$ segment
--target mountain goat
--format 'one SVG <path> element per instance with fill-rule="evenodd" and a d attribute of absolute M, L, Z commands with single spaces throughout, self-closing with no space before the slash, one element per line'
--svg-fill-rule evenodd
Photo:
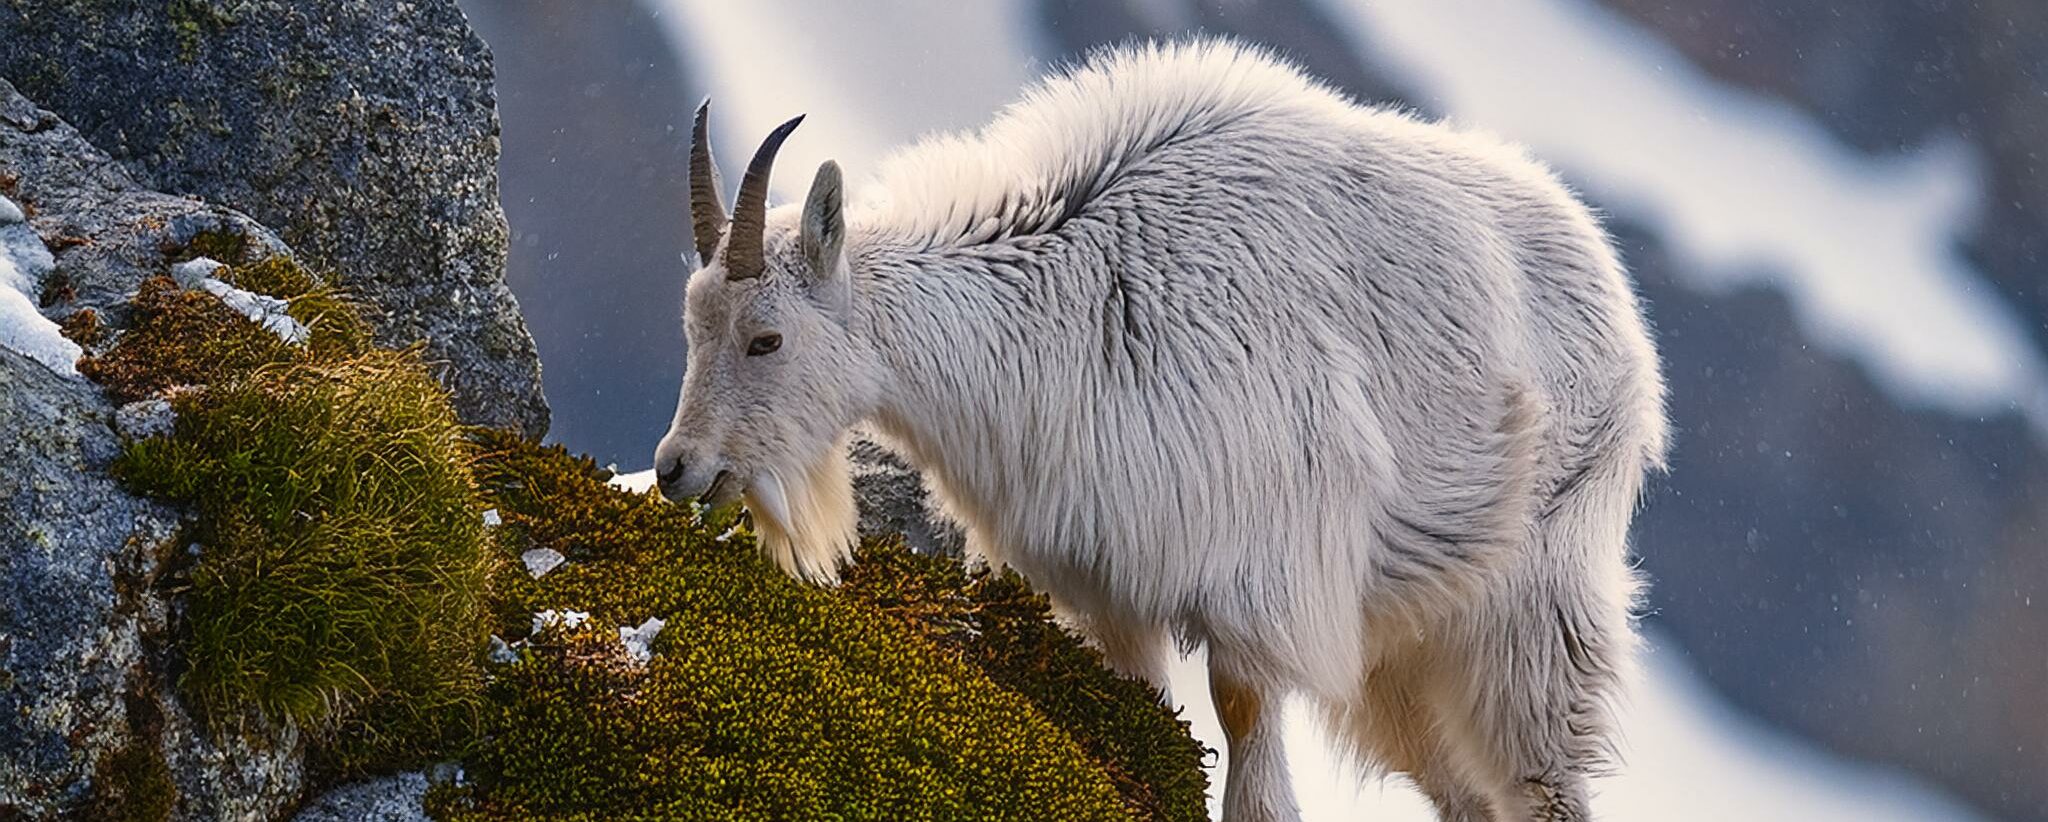
<path fill-rule="evenodd" d="M 1630 284 L 1595 219 L 1547 170 L 1510 145 L 1354 103 L 1262 51 L 1225 41 L 1203 40 L 1107 51 L 1034 89 L 978 134 L 930 138 L 882 165 L 873 196 L 849 202 L 836 163 L 821 166 L 801 207 L 765 208 L 772 158 L 801 117 L 775 129 L 749 164 L 729 222 L 699 109 L 692 154 L 692 216 L 700 261 L 686 294 L 687 372 L 673 426 L 655 451 L 660 490 L 669 499 L 748 504 L 768 550 L 793 574 L 826 581 L 846 556 L 857 519 L 843 447 L 850 428 L 865 426 L 920 468 L 940 509 L 964 527 L 970 551 L 1015 568 L 1055 599 L 1119 670 L 1159 682 L 1173 644 L 1207 646 L 1212 687 L 1231 757 L 1223 814 L 1234 822 L 1296 818 L 1280 733 L 1283 698 L 1304 696 L 1366 764 L 1410 775 L 1447 820 L 1585 820 L 1587 776 L 1608 762 L 1614 700 L 1635 648 L 1626 532 L 1647 472 L 1661 465 L 1667 436 L 1658 361 Z"/>

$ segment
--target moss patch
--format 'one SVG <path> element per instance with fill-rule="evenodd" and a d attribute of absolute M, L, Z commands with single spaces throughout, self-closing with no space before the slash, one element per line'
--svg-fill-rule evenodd
<path fill-rule="evenodd" d="M 590 461 L 488 434 L 479 481 L 504 516 L 500 632 L 526 637 L 532 612 L 547 609 L 588 611 L 592 621 L 580 630 L 546 629 L 529 638 L 518 663 L 493 667 L 486 741 L 468 759 L 474 785 L 435 794 L 432 811 L 443 819 L 871 819 L 1102 820 L 1163 817 L 1136 814 L 1102 767 L 1032 701 L 997 683 L 967 657 L 936 646 L 902 620 L 843 592 L 796 584 L 763 560 L 745 529 L 704 522 L 657 499 L 611 491 Z M 621 651 L 617 631 L 652 616 L 667 620 L 648 663 L 634 664 Z M 537 546 L 560 550 L 570 562 L 536 582 L 509 561 L 514 551 Z M 1179 732 L 1169 716 L 1160 726 Z"/>
<path fill-rule="evenodd" d="M 325 727 L 341 708 L 390 693 L 430 713 L 473 694 L 485 587 L 478 512 L 455 419 L 441 391 L 412 356 L 377 352 L 337 363 L 281 363 L 176 399 L 176 436 L 139 442 L 126 453 L 118 473 L 144 492 L 188 503 L 200 514 L 195 536 L 203 551 L 192 573 L 184 647 L 189 669 L 181 685 L 210 709 L 224 712 L 245 705 L 313 727 Z"/>
<path fill-rule="evenodd" d="M 182 291 L 169 277 L 155 277 L 143 282 L 131 304 L 131 328 L 103 355 L 82 357 L 77 364 L 80 372 L 102 384 L 115 402 L 124 403 L 152 397 L 173 387 L 206 384 L 268 364 L 296 360 L 297 353 L 275 335 L 246 320 L 208 293 Z"/>
<path fill-rule="evenodd" d="M 169 767 L 156 743 L 162 722 L 155 702 L 146 696 L 131 694 L 124 701 L 131 741 L 101 761 L 95 775 L 93 799 L 87 811 L 88 818 L 124 822 L 162 822 L 171 818 L 177 795 Z"/>
<path fill-rule="evenodd" d="M 129 327 L 109 351 L 80 359 L 78 369 L 103 385 L 117 404 L 152 397 L 174 387 L 221 383 L 269 364 L 333 362 L 370 350 L 370 328 L 350 300 L 285 257 L 223 270 L 221 279 L 240 288 L 289 300 L 288 312 L 310 330 L 306 346 L 293 346 L 243 317 L 206 292 L 182 290 L 170 277 L 152 277 L 141 284 L 130 305 Z"/>
<path fill-rule="evenodd" d="M 442 391 L 413 352 L 376 351 L 368 345 L 368 328 L 346 299 L 287 258 L 274 258 L 221 271 L 228 283 L 289 300 L 289 311 L 312 331 L 303 346 L 285 343 L 203 292 L 183 291 L 167 277 L 146 280 L 131 304 L 131 326 L 102 354 L 81 360 L 80 370 L 100 381 L 118 403 L 168 394 L 178 415 L 173 435 L 134 443 L 116 465 L 116 473 L 139 492 L 183 503 L 197 514 L 189 535 L 203 550 L 173 582 L 185 593 L 184 617 L 176 627 L 183 693 L 205 715 L 225 721 L 252 711 L 292 720 L 316 732 L 316 761 L 336 775 L 417 763 L 474 735 L 488 590 L 479 503 L 470 480 L 468 445 Z"/>
<path fill-rule="evenodd" d="M 1206 820 L 1206 778 L 1200 765 L 1208 750 L 1192 738 L 1177 714 L 1161 705 L 1158 691 L 1142 681 L 1118 676 L 1104 667 L 1099 652 L 1087 647 L 1053 621 L 1049 603 L 1014 572 L 969 569 L 953 559 L 915 554 L 899 541 L 864 544 L 844 577 L 843 593 L 892 615 L 944 648 L 971 662 L 998 684 L 1021 695 L 1073 737 L 1087 755 L 1104 770 L 1137 818 L 1157 820 Z"/>
<path fill-rule="evenodd" d="M 198 232 L 181 245 L 174 242 L 168 243 L 161 249 L 172 264 L 204 257 L 232 266 L 244 263 L 251 244 L 247 236 L 239 230 L 227 229 L 213 229 Z M 286 260 L 279 258 L 282 263 L 291 264 Z"/>

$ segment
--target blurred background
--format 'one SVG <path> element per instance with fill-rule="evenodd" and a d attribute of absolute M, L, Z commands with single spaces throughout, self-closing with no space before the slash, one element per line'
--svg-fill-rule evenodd
<path fill-rule="evenodd" d="M 1529 145 L 1602 210 L 1645 299 L 1665 358 L 1678 437 L 1670 474 L 1654 482 L 1635 537 L 1650 589 L 1650 677 L 1630 709 L 1630 769 L 1601 785 L 1599 805 L 1611 819 L 2048 819 L 2048 301 L 2048 3 L 2032 0 L 942 0 L 845 3 L 822 0 L 463 0 L 463 6 L 495 52 L 503 128 L 502 193 L 514 236 L 509 276 L 541 352 L 557 441 L 628 470 L 643 468 L 673 409 L 683 367 L 680 302 L 688 243 L 685 166 L 690 111 L 708 94 L 728 180 L 772 124 L 801 111 L 810 115 L 784 152 L 778 195 L 793 200 L 817 161 L 836 157 L 856 179 L 891 149 L 927 132 L 978 126 L 1036 77 L 1106 43 L 1194 32 L 1231 35 L 1275 48 L 1360 99 L 1492 131 Z M 1361 807 L 1426 819 L 1399 782 L 1358 792 L 1309 740 L 1295 750 L 1311 819 L 1342 819 Z"/>

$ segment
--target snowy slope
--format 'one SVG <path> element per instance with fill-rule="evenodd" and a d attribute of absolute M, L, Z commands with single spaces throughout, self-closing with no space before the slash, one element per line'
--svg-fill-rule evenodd
<path fill-rule="evenodd" d="M 38 312 L 34 295 L 41 293 L 41 278 L 53 267 L 53 258 L 38 236 L 24 221 L 25 217 L 19 206 L 5 197 L 0 197 L 0 345 L 35 360 L 58 374 L 72 376 L 77 374 L 75 363 L 82 353 L 79 347 L 61 334 L 58 326 Z"/>

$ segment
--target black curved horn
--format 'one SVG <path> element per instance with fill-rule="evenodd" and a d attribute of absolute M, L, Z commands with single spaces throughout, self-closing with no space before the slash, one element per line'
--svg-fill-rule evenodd
<path fill-rule="evenodd" d="M 708 109 L 710 100 L 706 98 L 695 114 L 690 155 L 690 204 L 694 241 L 701 265 L 708 265 L 715 253 L 728 219 L 724 209 L 725 198 L 719 173 L 711 153 L 708 134 Z"/>
<path fill-rule="evenodd" d="M 742 280 L 761 276 L 765 270 L 763 251 L 767 189 L 774 159 L 785 139 L 804 119 L 802 114 L 779 126 L 769 134 L 752 159 L 741 183 L 727 242 L 726 263 L 729 280 Z"/>

